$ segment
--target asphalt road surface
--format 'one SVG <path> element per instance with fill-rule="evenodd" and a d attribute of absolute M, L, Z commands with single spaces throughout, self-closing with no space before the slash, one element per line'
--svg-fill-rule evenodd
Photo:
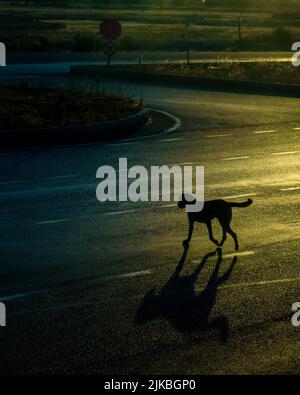
<path fill-rule="evenodd" d="M 300 179 L 300 122 L 299 99 L 290 98 L 130 85 L 128 90 L 143 96 L 148 105 L 167 111 L 180 119 L 181 123 L 175 131 L 150 138 L 123 142 L 14 152 L 1 151 L 0 159 L 1 265 L 0 301 L 5 302 L 7 310 L 7 326 L 0 328 L 1 372 L 22 373 L 171 373 L 186 374 L 273 373 L 300 373 L 300 329 L 291 325 L 291 305 L 300 300 L 299 203 Z M 182 243 L 187 234 L 186 214 L 171 203 L 157 202 L 134 203 L 130 202 L 101 203 L 96 200 L 96 169 L 103 164 L 118 168 L 118 157 L 128 157 L 129 166 L 139 164 L 148 168 L 152 165 L 189 164 L 205 166 L 205 199 L 224 198 L 231 201 L 243 201 L 251 197 L 255 202 L 250 208 L 234 209 L 233 227 L 239 235 L 240 251 L 235 255 L 232 239 L 228 239 L 222 251 L 216 251 L 203 225 L 197 226 L 189 250 L 184 253 Z M 220 239 L 221 234 L 218 224 L 214 223 L 215 235 Z"/>

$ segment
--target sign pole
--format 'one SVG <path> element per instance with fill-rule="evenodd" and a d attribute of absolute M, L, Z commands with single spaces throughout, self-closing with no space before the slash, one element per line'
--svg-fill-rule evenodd
<path fill-rule="evenodd" d="M 100 28 L 100 32 L 103 37 L 106 41 L 103 46 L 103 51 L 104 53 L 107 57 L 107 66 L 111 66 L 112 61 L 112 57 L 117 51 L 117 45 L 115 41 L 121 36 L 122 31 L 122 27 L 120 23 L 116 20 L 114 19 L 106 19 L 101 23 Z"/>
<path fill-rule="evenodd" d="M 187 58 L 187 65 L 190 65 L 190 49 L 188 49 L 186 54 Z"/>

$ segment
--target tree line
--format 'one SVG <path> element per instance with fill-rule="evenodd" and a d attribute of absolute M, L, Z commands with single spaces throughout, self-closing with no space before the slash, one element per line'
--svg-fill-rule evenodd
<path fill-rule="evenodd" d="M 9 3 L 19 3 L 26 5 L 49 6 L 73 6 L 84 5 L 94 7 L 103 7 L 118 6 L 127 8 L 130 7 L 141 8 L 148 7 L 153 7 L 153 6 L 162 8 L 177 7 L 197 7 L 201 8 L 206 7 L 213 7 L 236 8 L 242 9 L 245 8 L 267 8 L 279 6 L 288 7 L 296 2 L 292 0 L 268 0 L 267 2 L 260 0 L 13 0 Z M 7 3 L 7 0 L 0 0 L 0 3 Z"/>

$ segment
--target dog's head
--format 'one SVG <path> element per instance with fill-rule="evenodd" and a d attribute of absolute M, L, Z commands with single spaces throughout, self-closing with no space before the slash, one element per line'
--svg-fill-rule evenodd
<path fill-rule="evenodd" d="M 191 195 L 183 193 L 181 197 L 181 199 L 178 203 L 178 207 L 179 209 L 183 209 L 186 208 L 186 205 L 195 205 L 196 203 L 196 199 Z"/>

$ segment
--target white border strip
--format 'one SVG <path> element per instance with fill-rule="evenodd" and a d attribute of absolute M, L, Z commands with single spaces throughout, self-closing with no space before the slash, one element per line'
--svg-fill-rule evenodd
<path fill-rule="evenodd" d="M 160 134 L 161 135 L 168 134 L 173 132 L 177 130 L 182 126 L 182 122 L 181 119 L 172 114 L 162 110 L 160 110 L 153 108 L 149 108 L 150 111 L 154 111 L 162 114 L 170 118 L 174 121 L 174 125 Z"/>

